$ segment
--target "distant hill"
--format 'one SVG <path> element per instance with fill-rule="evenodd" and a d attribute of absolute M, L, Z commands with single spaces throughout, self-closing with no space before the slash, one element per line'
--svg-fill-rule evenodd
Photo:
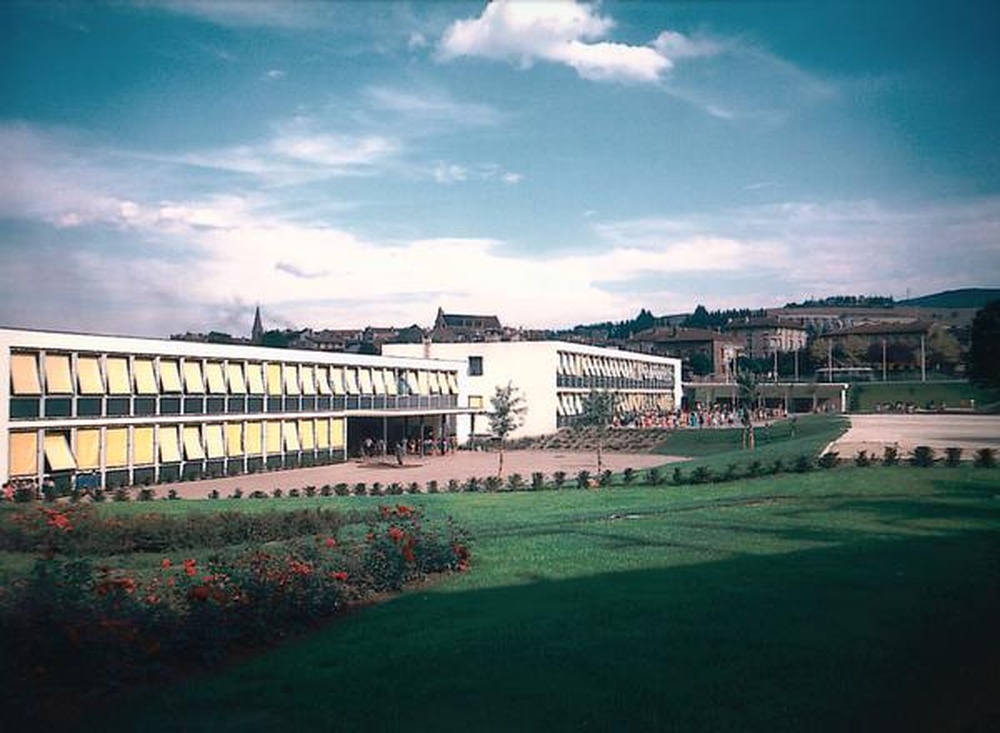
<path fill-rule="evenodd" d="M 995 300 L 1000 300 L 1000 288 L 965 288 L 927 295 L 897 302 L 898 306 L 909 306 L 935 308 L 980 308 Z"/>

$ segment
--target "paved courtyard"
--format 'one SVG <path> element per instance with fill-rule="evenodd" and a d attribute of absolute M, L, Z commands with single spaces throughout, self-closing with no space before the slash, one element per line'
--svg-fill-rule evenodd
<path fill-rule="evenodd" d="M 256 490 L 270 492 L 277 487 L 286 490 L 312 485 L 345 483 L 352 485 L 363 482 L 369 485 L 378 482 L 385 485 L 397 482 L 406 485 L 415 481 L 425 488 L 427 481 L 436 480 L 443 486 L 451 479 L 462 481 L 474 476 L 480 478 L 496 474 L 499 454 L 492 452 L 461 451 L 445 456 L 420 457 L 408 456 L 402 467 L 391 457 L 366 463 L 354 461 L 341 464 L 166 485 L 156 487 L 158 497 L 164 497 L 170 489 L 176 489 L 180 498 L 206 498 L 214 488 L 225 498 L 238 487 L 246 493 Z M 596 473 L 596 453 L 519 450 L 505 452 L 505 476 L 515 473 L 521 474 L 527 484 L 533 472 L 543 472 L 548 480 L 555 471 L 564 471 L 570 479 L 583 469 Z M 604 453 L 603 466 L 618 473 L 628 467 L 639 470 L 683 459 L 659 455 Z"/>
<path fill-rule="evenodd" d="M 991 448 L 1000 451 L 1000 415 L 933 414 L 895 415 L 850 415 L 851 429 L 832 445 L 832 450 L 839 452 L 842 457 L 852 457 L 862 449 L 880 456 L 885 446 L 897 444 L 903 456 L 919 445 L 930 446 L 939 452 L 949 447 L 960 447 L 968 455 L 981 448 Z"/>

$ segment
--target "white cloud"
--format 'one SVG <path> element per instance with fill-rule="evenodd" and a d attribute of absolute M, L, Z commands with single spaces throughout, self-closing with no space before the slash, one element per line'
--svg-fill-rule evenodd
<path fill-rule="evenodd" d="M 455 21 L 445 32 L 438 47 L 440 57 L 445 61 L 460 57 L 475 57 L 515 62 L 525 69 L 539 61 L 560 63 L 574 68 L 581 77 L 589 80 L 645 83 L 656 82 L 673 65 L 668 57 L 651 47 L 601 41 L 614 26 L 612 19 L 598 15 L 596 6 L 572 2 L 516 2 L 512 0 L 497 0 L 488 5 L 478 18 Z"/>
<path fill-rule="evenodd" d="M 270 69 L 263 74 L 263 78 L 267 80 L 280 80 L 286 76 L 286 72 L 280 69 Z"/>
<path fill-rule="evenodd" d="M 663 31 L 653 43 L 653 47 L 664 56 L 674 61 L 692 58 L 709 57 L 719 54 L 723 49 L 723 45 L 716 41 L 705 38 L 692 38 L 675 31 Z"/>
<path fill-rule="evenodd" d="M 522 174 L 513 172 L 507 172 L 502 175 L 503 182 L 509 185 L 515 185 L 519 183 L 523 180 L 524 176 Z"/>
<path fill-rule="evenodd" d="M 377 110 L 403 115 L 409 118 L 432 121 L 447 121 L 470 126 L 492 126 L 498 124 L 505 118 L 497 109 L 489 105 L 456 100 L 443 91 L 425 89 L 418 91 L 406 90 L 383 86 L 375 86 L 367 88 L 364 94 L 369 104 Z"/>
<path fill-rule="evenodd" d="M 291 2 L 287 0 L 154 0 L 138 0 L 134 3 L 141 7 L 150 7 L 192 16 L 220 25 L 242 27 L 308 28 L 327 21 L 330 10 L 325 3 L 303 2 Z"/>
<path fill-rule="evenodd" d="M 468 176 L 466 169 L 462 166 L 455 164 L 438 163 L 434 170 L 433 177 L 439 183 L 452 183 L 465 181 Z"/>

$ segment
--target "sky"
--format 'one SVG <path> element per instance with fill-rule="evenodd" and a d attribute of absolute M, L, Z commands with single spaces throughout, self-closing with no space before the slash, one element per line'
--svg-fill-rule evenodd
<path fill-rule="evenodd" d="M 73 2 L 6 0 L 0 14 L 0 325 L 143 336 L 215 330 L 246 336 L 258 305 L 267 329 L 431 325 L 436 311 L 497 314 L 505 325 L 544 329 L 633 317 L 644 307 L 658 315 L 734 307 L 767 307 L 832 294 L 915 296 L 956 288 L 1000 286 L 1000 45 L 994 39 L 1000 12 L 992 1 L 668 2 L 387 2 L 136 0 Z"/>

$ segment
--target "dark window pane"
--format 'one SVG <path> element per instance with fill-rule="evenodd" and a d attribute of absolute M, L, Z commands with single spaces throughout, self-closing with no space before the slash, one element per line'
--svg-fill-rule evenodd
<path fill-rule="evenodd" d="M 242 397 L 231 397 L 228 401 L 228 411 L 230 414 L 246 412 L 246 400 Z"/>
<path fill-rule="evenodd" d="M 185 414 L 202 414 L 204 411 L 204 399 L 199 397 L 187 397 L 183 399 L 184 411 Z"/>
<path fill-rule="evenodd" d="M 98 417 L 103 414 L 102 409 L 103 400 L 99 397 L 81 397 L 77 399 L 77 416 L 82 417 Z"/>
<path fill-rule="evenodd" d="M 179 398 L 171 397 L 162 397 L 160 400 L 160 415 L 173 415 L 180 414 L 181 403 Z"/>
<path fill-rule="evenodd" d="M 263 398 L 259 397 L 249 397 L 247 403 L 247 413 L 259 413 L 263 412 Z"/>
<path fill-rule="evenodd" d="M 148 397 L 141 398 L 137 397 L 134 401 L 134 414 L 138 416 L 147 416 L 156 414 L 156 398 Z"/>
<path fill-rule="evenodd" d="M 282 398 L 278 397 L 267 397 L 267 411 L 276 413 L 282 411 L 283 407 Z"/>
<path fill-rule="evenodd" d="M 116 416 L 126 416 L 130 415 L 130 398 L 126 397 L 120 397 L 116 398 L 107 398 L 107 414 L 109 417 Z"/>
<path fill-rule="evenodd" d="M 45 402 L 45 413 L 46 417 L 69 417 L 72 413 L 72 402 L 71 398 L 48 398 Z"/>
<path fill-rule="evenodd" d="M 212 414 L 220 414 L 225 412 L 225 398 L 219 397 L 210 397 L 207 401 L 207 413 Z"/>

